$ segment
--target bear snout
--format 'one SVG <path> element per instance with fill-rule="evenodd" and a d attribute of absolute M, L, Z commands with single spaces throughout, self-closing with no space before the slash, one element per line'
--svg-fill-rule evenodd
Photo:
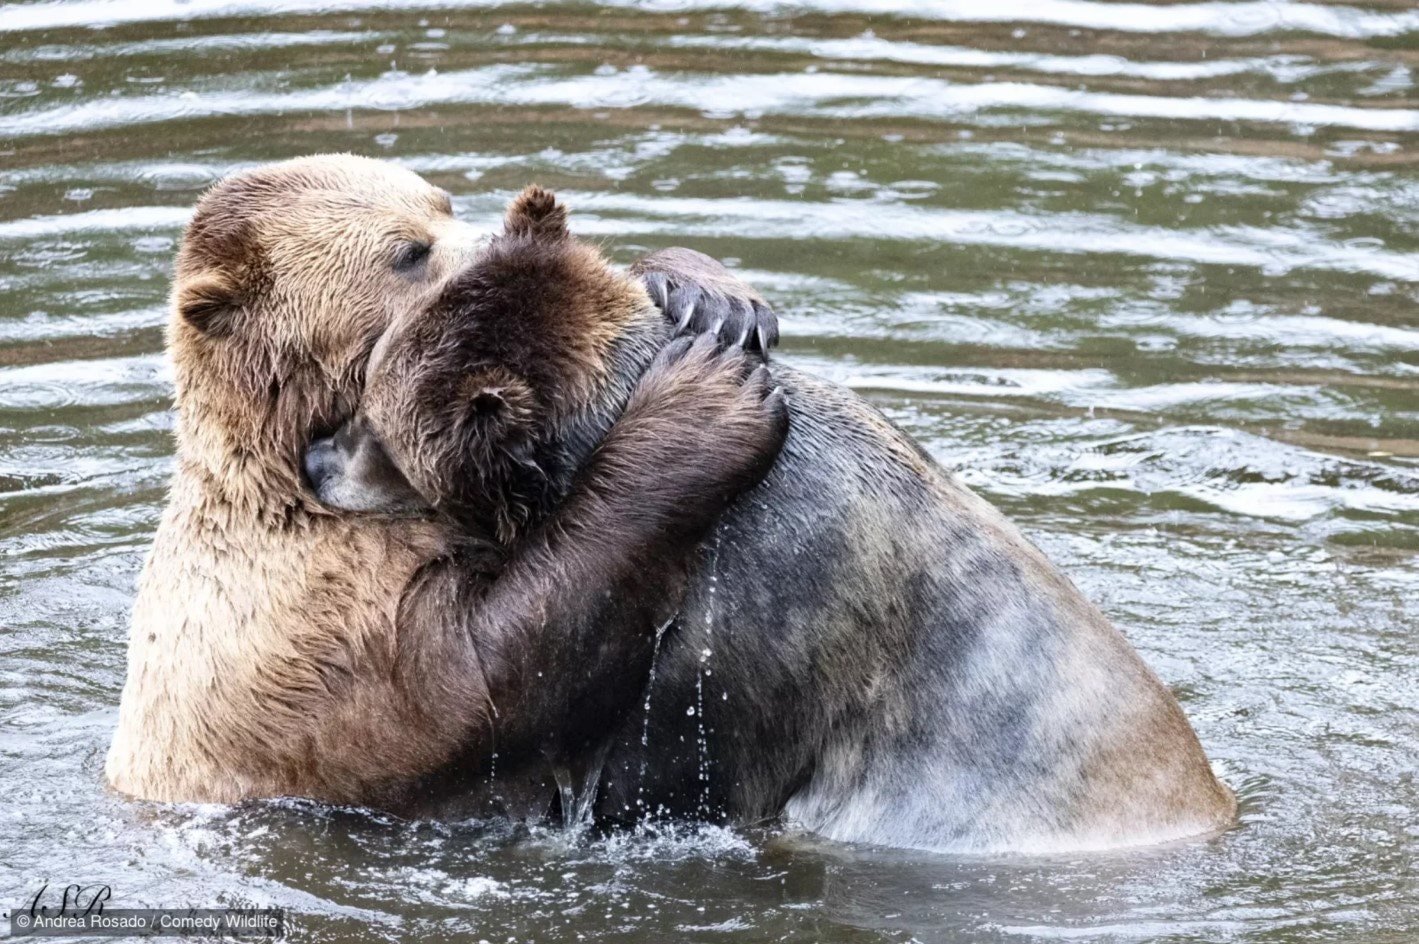
<path fill-rule="evenodd" d="M 324 492 L 327 484 L 335 475 L 337 463 L 337 448 L 334 435 L 311 442 L 305 454 L 303 464 L 305 474 L 312 490 L 322 502 L 328 502 Z"/>

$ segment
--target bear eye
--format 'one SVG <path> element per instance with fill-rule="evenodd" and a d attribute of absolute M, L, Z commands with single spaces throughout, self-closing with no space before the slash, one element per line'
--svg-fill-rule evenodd
<path fill-rule="evenodd" d="M 428 257 L 432 248 L 432 244 L 427 242 L 410 242 L 401 247 L 394 259 L 394 269 L 399 272 L 409 272 L 421 265 Z"/>

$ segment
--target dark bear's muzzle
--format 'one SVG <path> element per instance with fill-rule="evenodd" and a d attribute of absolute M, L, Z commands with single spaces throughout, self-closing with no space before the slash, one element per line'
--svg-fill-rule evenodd
<path fill-rule="evenodd" d="M 357 417 L 344 425 L 331 436 L 315 440 L 308 447 L 303 460 L 303 468 L 311 488 L 321 503 L 333 508 L 347 511 L 402 516 L 427 514 L 432 511 L 430 504 L 411 486 L 366 422 Z"/>

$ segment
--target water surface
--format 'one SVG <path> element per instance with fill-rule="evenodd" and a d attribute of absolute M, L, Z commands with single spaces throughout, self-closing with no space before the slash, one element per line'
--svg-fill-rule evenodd
<path fill-rule="evenodd" d="M 1411 941 L 1419 920 L 1419 565 L 1419 13 L 1411 3 L 807 0 L 488 4 L 465 0 L 57 0 L 0 7 L 0 798 L 0 890 L 7 908 L 45 882 L 108 882 L 123 905 L 207 905 L 242 899 L 291 908 L 303 939 L 525 941 Z M 1243 808 L 1239 827 L 1219 837 L 1103 856 L 975 859 L 836 846 L 783 830 L 691 829 L 603 839 L 476 826 L 414 824 L 300 803 L 166 810 L 121 801 L 102 789 L 101 769 L 123 677 L 126 610 L 170 471 L 171 386 L 160 337 L 171 258 L 192 201 L 220 175 L 267 160 L 344 149 L 397 160 L 452 192 L 460 215 L 490 226 L 510 194 L 533 179 L 562 192 L 577 226 L 625 262 L 650 249 L 682 243 L 737 262 L 776 302 L 784 322 L 783 358 L 855 386 L 1018 522 L 1114 618 L 1179 697 Z"/>

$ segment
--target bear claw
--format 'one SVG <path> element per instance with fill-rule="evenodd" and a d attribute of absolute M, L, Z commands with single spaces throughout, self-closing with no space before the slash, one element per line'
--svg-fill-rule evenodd
<path fill-rule="evenodd" d="M 714 259 L 688 249 L 666 249 L 650 255 L 632 267 L 632 273 L 640 277 L 651 299 L 673 325 L 674 334 L 713 334 L 721 346 L 738 348 L 756 353 L 765 360 L 778 339 L 777 317 L 772 308 L 754 289 Z"/>

